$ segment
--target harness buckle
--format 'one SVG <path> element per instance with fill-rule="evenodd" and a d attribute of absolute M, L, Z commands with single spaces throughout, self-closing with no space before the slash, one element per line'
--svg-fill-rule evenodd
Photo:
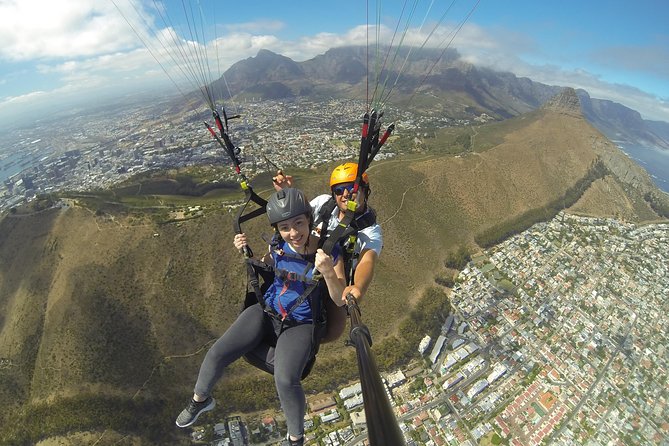
<path fill-rule="evenodd" d="M 355 245 L 357 238 L 355 235 L 351 235 L 346 242 L 345 241 L 344 247 L 347 253 L 351 254 L 353 253 L 355 249 Z"/>

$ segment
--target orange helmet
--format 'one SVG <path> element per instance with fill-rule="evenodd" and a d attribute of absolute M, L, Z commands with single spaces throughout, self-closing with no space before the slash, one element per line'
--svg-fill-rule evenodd
<path fill-rule="evenodd" d="M 348 162 L 338 166 L 333 170 L 331 174 L 329 183 L 331 187 L 338 184 L 355 182 L 357 174 L 358 169 L 358 165 L 356 163 Z M 369 179 L 367 173 L 362 173 L 362 183 L 369 185 Z"/>

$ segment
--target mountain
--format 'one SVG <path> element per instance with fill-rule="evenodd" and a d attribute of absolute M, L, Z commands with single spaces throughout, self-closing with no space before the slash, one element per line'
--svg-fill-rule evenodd
<path fill-rule="evenodd" d="M 366 49 L 363 47 L 350 47 L 348 48 L 336 48 L 329 50 L 324 54 L 315 57 L 302 63 L 305 71 L 308 75 L 310 79 L 321 79 L 329 82 L 351 84 L 357 84 L 361 82 L 365 79 L 367 73 L 366 64 Z"/>
<path fill-rule="evenodd" d="M 207 205 L 203 217 L 165 224 L 157 222 L 149 212 L 110 203 L 121 189 L 94 202 L 87 195 L 68 201 L 69 205 L 42 211 L 6 215 L 0 222 L 0 378 L 0 444 L 33 444 L 50 437 L 62 445 L 95 444 L 103 438 L 107 444 L 190 444 L 190 438 L 174 430 L 173 420 L 189 397 L 204 352 L 239 313 L 245 286 L 243 264 L 231 247 L 233 217 L 226 206 Z M 374 281 L 360 308 L 373 337 L 379 364 L 395 364 L 401 351 L 416 352 L 399 325 L 422 307 L 417 304 L 443 269 L 445 256 L 463 246 L 472 252 L 510 231 L 520 230 L 540 218 L 550 218 L 557 210 L 643 222 L 662 219 L 654 209 L 669 208 L 668 198 L 658 192 L 648 175 L 584 119 L 578 94 L 568 88 L 537 109 L 505 121 L 469 128 L 440 129 L 435 138 L 422 141 L 427 152 L 376 162 L 369 171 L 374 193 L 370 197 L 384 231 L 384 248 Z M 277 402 L 271 379 L 239 361 L 215 389 L 221 415 L 259 409 Z M 341 342 L 322 346 L 316 367 L 304 384 L 312 393 L 355 375 L 355 357 Z M 321 191 L 330 166 L 299 177 L 300 186 L 311 196 Z M 244 227 L 255 238 L 254 247 L 264 244 L 258 235 L 269 228 L 258 218 Z M 455 156 L 439 150 L 466 135 L 467 148 Z M 204 204 L 196 196 L 187 205 Z M 296 69 L 284 59 L 282 69 Z M 155 196 L 145 195 L 144 201 L 156 200 Z"/>
<path fill-rule="evenodd" d="M 382 69 L 378 77 L 382 83 L 393 84 L 397 81 L 393 95 L 399 103 L 408 102 L 419 92 L 419 102 L 438 106 L 455 117 L 472 117 L 485 112 L 500 119 L 511 117 L 535 109 L 561 89 L 557 87 L 549 87 L 524 78 L 519 79 L 509 73 L 499 73 L 486 69 L 480 69 L 461 60 L 458 51 L 451 49 L 442 54 L 441 50 L 429 49 L 402 49 L 394 58 L 395 65 L 403 64 L 402 76 L 390 68 Z M 239 96 L 249 96 L 271 99 L 305 96 L 318 98 L 336 95 L 360 99 L 365 97 L 367 87 L 367 60 L 370 56 L 364 47 L 343 47 L 329 50 L 324 54 L 300 63 L 266 50 L 261 50 L 257 56 L 235 63 L 216 84 L 216 88 L 226 81 L 232 92 Z M 457 97 L 458 101 L 445 105 L 443 97 Z"/>
<path fill-rule="evenodd" d="M 393 86 L 393 99 L 399 105 L 431 109 L 454 118 L 471 119 L 484 113 L 497 119 L 505 119 L 535 110 L 560 91 L 562 87 L 545 85 L 507 72 L 501 72 L 475 66 L 462 60 L 456 50 L 450 48 L 443 55 L 440 50 L 404 48 L 385 59 L 379 80 Z M 368 53 L 364 47 L 332 48 L 325 53 L 303 62 L 295 62 L 288 58 L 263 49 L 257 55 L 234 64 L 224 75 L 232 92 L 238 95 L 269 99 L 292 98 L 303 96 L 318 98 L 333 96 L 342 96 L 360 99 L 366 97 Z M 638 112 L 615 102 L 591 98 L 585 90 L 578 91 L 586 119 L 608 137 L 613 140 L 669 150 L 669 131 L 658 129 L 663 125 L 643 120 Z M 370 67 L 380 64 L 371 54 Z M 402 75 L 397 73 L 402 66 Z M 223 78 L 216 83 L 223 83 Z"/>
<path fill-rule="evenodd" d="M 577 90 L 586 119 L 611 139 L 624 143 L 630 143 L 648 147 L 655 147 L 669 150 L 669 130 L 669 123 L 660 123 L 654 124 L 650 121 L 644 120 L 638 112 L 622 105 L 608 100 L 592 99 L 585 90 Z"/>
<path fill-rule="evenodd" d="M 227 70 L 224 76 L 225 80 L 221 79 L 214 84 L 214 88 L 219 88 L 226 92 L 229 85 L 231 91 L 244 93 L 266 99 L 272 99 L 287 98 L 296 95 L 307 94 L 307 89 L 301 87 L 309 82 L 302 66 L 287 57 L 279 55 L 267 50 L 260 50 L 257 55 L 234 64 Z"/>
<path fill-rule="evenodd" d="M 669 142 L 669 123 L 661 121 L 652 121 L 646 120 L 645 123 L 653 132 L 664 140 Z"/>

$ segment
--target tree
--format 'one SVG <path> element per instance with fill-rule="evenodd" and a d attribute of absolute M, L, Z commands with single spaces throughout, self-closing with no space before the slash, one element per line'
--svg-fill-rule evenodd
<path fill-rule="evenodd" d="M 439 274 L 434 279 L 436 283 L 440 285 L 448 288 L 452 288 L 454 286 L 455 282 L 455 281 L 452 275 L 448 274 Z"/>
<path fill-rule="evenodd" d="M 445 266 L 452 269 L 461 270 L 465 267 L 468 262 L 471 261 L 471 256 L 468 250 L 465 246 L 460 246 L 456 252 L 451 252 L 445 261 Z"/>

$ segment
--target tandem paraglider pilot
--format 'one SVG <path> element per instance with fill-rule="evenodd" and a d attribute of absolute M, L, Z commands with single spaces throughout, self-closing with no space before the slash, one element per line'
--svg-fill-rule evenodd
<path fill-rule="evenodd" d="M 359 176 L 357 163 L 346 162 L 334 167 L 329 179 L 330 193 L 317 196 L 310 202 L 315 216 L 314 233 L 318 234 L 320 238 L 333 237 L 333 231 L 344 221 L 350 200 L 357 203 L 356 210 L 344 233 L 336 239 L 343 256 L 346 279 L 346 285 L 342 297 L 343 301 L 350 293 L 359 303 L 366 293 L 373 279 L 375 268 L 383 246 L 383 235 L 381 226 L 376 222 L 376 212 L 367 202 L 371 192 L 369 176 L 365 171 Z M 331 308 L 328 314 L 328 330 L 322 342 L 332 342 L 340 337 L 346 326 L 346 312 L 344 308 Z M 273 185 L 276 190 L 293 187 L 293 177 L 279 170 L 273 178 Z M 359 190 L 354 192 L 355 179 L 359 179 Z"/>
<path fill-rule="evenodd" d="M 345 302 L 341 297 L 346 286 L 344 267 L 338 246 L 329 255 L 317 247 L 319 239 L 311 233 L 314 219 L 310 203 L 299 189 L 287 188 L 274 193 L 267 202 L 266 214 L 276 233 L 268 251 L 260 261 L 273 270 L 274 278 L 260 301 L 247 307 L 230 327 L 209 349 L 200 368 L 192 399 L 175 421 L 178 427 L 190 427 L 201 414 L 215 408 L 215 400 L 211 395 L 213 386 L 222 376 L 228 365 L 262 346 L 269 338 L 273 349 L 273 373 L 278 396 L 287 422 L 289 445 L 302 445 L 306 400 L 301 381 L 305 368 L 318 350 L 317 321 L 327 298 L 340 308 Z M 233 243 L 238 250 L 247 248 L 247 236 L 242 233 L 235 235 Z"/>

